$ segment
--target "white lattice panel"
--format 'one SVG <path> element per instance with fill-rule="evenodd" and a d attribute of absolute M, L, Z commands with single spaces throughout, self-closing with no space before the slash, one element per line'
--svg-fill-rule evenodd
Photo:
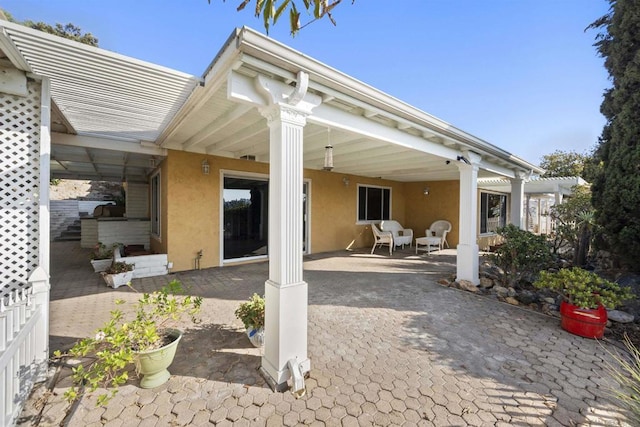
<path fill-rule="evenodd" d="M 26 98 L 0 93 L 0 297 L 6 297 L 11 290 L 26 287 L 28 277 L 38 264 L 39 246 L 38 202 L 40 161 L 39 154 L 41 103 L 41 86 L 40 82 L 28 81 L 29 94 Z"/>

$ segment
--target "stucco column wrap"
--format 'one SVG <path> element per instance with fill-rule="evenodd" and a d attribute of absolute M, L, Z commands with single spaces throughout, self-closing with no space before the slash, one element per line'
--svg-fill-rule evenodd
<path fill-rule="evenodd" d="M 310 371 L 310 362 L 307 357 L 307 321 L 308 285 L 303 280 L 303 239 L 302 235 L 303 217 L 303 131 L 307 114 L 303 111 L 287 105 L 277 104 L 261 110 L 262 114 L 267 118 L 270 131 L 269 232 L 269 277 L 265 285 L 265 344 L 261 370 L 277 389 L 284 389 L 290 375 L 287 368 L 287 361 L 296 358 L 306 372 Z"/>
<path fill-rule="evenodd" d="M 465 158 L 470 159 L 471 164 L 459 162 L 458 166 L 460 174 L 460 187 L 459 242 L 457 248 L 457 280 L 466 280 L 479 285 L 479 249 L 477 243 L 478 203 L 477 181 L 479 156 L 467 153 Z"/>

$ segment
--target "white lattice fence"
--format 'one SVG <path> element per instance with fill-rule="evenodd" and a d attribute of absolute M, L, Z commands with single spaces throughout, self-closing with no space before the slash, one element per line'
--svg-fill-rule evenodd
<path fill-rule="evenodd" d="M 41 116 L 41 82 L 29 81 L 28 85 L 29 95 L 24 97 L 0 93 L 0 254 L 0 297 L 8 297 L 12 291 L 26 288 L 28 277 L 39 264 L 39 210 L 38 206 L 40 165 L 40 152 L 39 148 Z"/>

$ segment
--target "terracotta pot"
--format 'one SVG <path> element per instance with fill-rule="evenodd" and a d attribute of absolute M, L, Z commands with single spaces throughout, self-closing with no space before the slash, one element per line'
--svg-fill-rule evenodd
<path fill-rule="evenodd" d="M 562 328 L 569 332 L 579 336 L 594 339 L 598 339 L 603 337 L 605 328 L 607 321 L 607 312 L 604 306 L 600 305 L 597 309 L 584 309 L 569 303 L 562 301 L 560 306 L 561 322 Z"/>

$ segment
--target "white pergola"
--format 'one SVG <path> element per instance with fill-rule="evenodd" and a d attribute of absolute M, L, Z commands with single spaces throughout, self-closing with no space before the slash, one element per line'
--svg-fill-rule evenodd
<path fill-rule="evenodd" d="M 234 31 L 201 78 L 0 21 L 0 48 L 9 62 L 27 72 L 44 76 L 51 81 L 52 118 L 51 123 L 51 176 L 63 178 L 145 180 L 154 163 L 162 159 L 170 149 L 237 158 L 246 157 L 270 163 L 269 246 L 269 276 L 266 282 L 266 343 L 261 367 L 274 386 L 281 387 L 291 375 L 289 365 L 304 373 L 311 368 L 307 352 L 307 285 L 302 278 L 302 196 L 303 168 L 322 169 L 327 142 L 333 146 L 334 172 L 406 182 L 460 180 L 460 228 L 456 277 L 478 284 L 477 205 L 478 177 L 508 179 L 512 196 L 520 199 L 520 209 L 511 220 L 521 225 L 524 178 L 541 169 L 493 145 L 246 27 Z"/>

